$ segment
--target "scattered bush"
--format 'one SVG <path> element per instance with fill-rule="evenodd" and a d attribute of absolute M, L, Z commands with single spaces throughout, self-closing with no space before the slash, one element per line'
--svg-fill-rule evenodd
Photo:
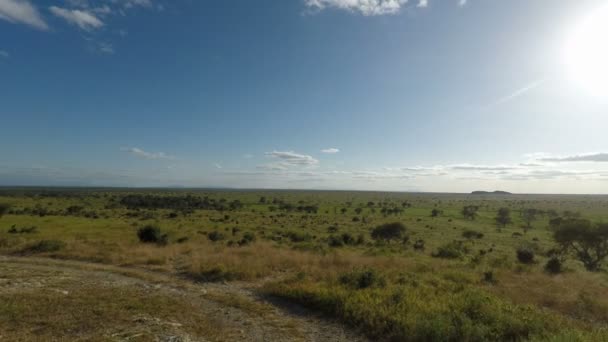
<path fill-rule="evenodd" d="M 375 228 L 371 233 L 371 237 L 375 240 L 383 240 L 389 242 L 393 240 L 398 240 L 403 238 L 406 232 L 406 228 L 403 224 L 399 222 L 391 223 L 381 225 Z"/>
<path fill-rule="evenodd" d="M 286 233 L 286 235 L 291 241 L 295 243 L 304 242 L 312 240 L 312 236 L 307 233 L 300 232 L 296 231 L 290 231 Z"/>
<path fill-rule="evenodd" d="M 182 243 L 188 242 L 189 241 L 189 237 L 182 237 L 178 238 L 176 242 L 181 244 Z"/>
<path fill-rule="evenodd" d="M 483 278 L 484 282 L 492 284 L 494 284 L 497 282 L 494 276 L 494 275 L 493 271 L 487 271 L 483 273 Z"/>
<path fill-rule="evenodd" d="M 0 203 L 0 218 L 9 211 L 10 207 L 10 204 Z"/>
<path fill-rule="evenodd" d="M 31 254 L 42 253 L 49 253 L 58 251 L 64 248 L 66 244 L 62 241 L 56 240 L 42 240 L 32 245 L 29 245 L 21 251 L 26 254 L 33 253 Z"/>
<path fill-rule="evenodd" d="M 545 271 L 551 274 L 557 274 L 562 272 L 562 262 L 559 258 L 555 257 L 552 257 L 552 258 L 548 260 L 544 267 Z"/>
<path fill-rule="evenodd" d="M 220 282 L 236 280 L 239 278 L 237 274 L 228 270 L 224 266 L 220 265 L 207 270 L 205 270 L 196 275 L 197 280 L 205 282 Z"/>
<path fill-rule="evenodd" d="M 463 256 L 468 253 L 468 248 L 460 241 L 453 241 L 439 247 L 437 251 L 432 254 L 433 257 L 442 258 L 452 259 L 464 257 Z"/>
<path fill-rule="evenodd" d="M 168 242 L 168 237 L 166 234 L 162 234 L 160 228 L 156 226 L 148 225 L 143 227 L 138 230 L 137 235 L 141 243 L 155 243 L 161 245 L 166 245 Z"/>
<path fill-rule="evenodd" d="M 425 241 L 421 239 L 419 239 L 414 243 L 413 247 L 415 250 L 424 251 L 425 249 Z"/>
<path fill-rule="evenodd" d="M 8 231 L 8 233 L 13 234 L 29 234 L 36 233 L 38 230 L 39 229 L 35 226 L 19 228 L 16 227 L 16 225 L 13 225 Z"/>
<path fill-rule="evenodd" d="M 332 235 L 330 235 L 328 239 L 328 245 L 331 247 L 342 247 L 344 244 L 344 242 L 342 238 L 338 236 Z"/>
<path fill-rule="evenodd" d="M 348 273 L 341 275 L 339 279 L 340 283 L 355 289 L 363 289 L 371 287 L 383 287 L 386 285 L 386 281 L 384 277 L 379 274 L 376 270 L 370 269 L 365 269 L 361 270 L 354 270 Z"/>
<path fill-rule="evenodd" d="M 215 242 L 226 239 L 225 238 L 225 235 L 222 233 L 216 230 L 207 234 L 209 240 Z"/>
<path fill-rule="evenodd" d="M 239 246 L 243 246 L 248 245 L 252 243 L 256 240 L 256 237 L 254 233 L 250 232 L 246 232 L 243 236 L 241 240 L 238 242 Z"/>
<path fill-rule="evenodd" d="M 534 259 L 535 255 L 533 250 L 529 248 L 525 247 L 521 247 L 517 249 L 516 254 L 518 261 L 525 264 L 530 264 L 534 262 Z"/>
<path fill-rule="evenodd" d="M 484 237 L 484 235 L 483 233 L 472 230 L 465 230 L 462 234 L 462 236 L 468 239 L 480 239 Z"/>

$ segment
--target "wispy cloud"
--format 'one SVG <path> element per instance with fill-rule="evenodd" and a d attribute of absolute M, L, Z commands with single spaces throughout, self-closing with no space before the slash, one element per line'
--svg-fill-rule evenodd
<path fill-rule="evenodd" d="M 271 152 L 267 152 L 266 155 L 275 158 L 279 160 L 283 163 L 288 165 L 297 166 L 309 166 L 316 165 L 320 162 L 318 160 L 309 155 L 305 155 L 296 153 L 292 151 L 280 152 L 282 151 L 275 151 Z"/>
<path fill-rule="evenodd" d="M 49 27 L 40 14 L 37 8 L 28 0 L 0 0 L 0 19 L 8 21 L 12 23 L 24 24 L 40 30 L 48 30 Z"/>
<path fill-rule="evenodd" d="M 417 7 L 421 8 L 425 8 L 428 7 L 428 0 L 419 0 Z"/>
<path fill-rule="evenodd" d="M 492 103 L 489 107 L 492 107 L 507 103 L 520 97 L 537 88 L 543 84 L 547 80 L 537 80 L 522 87 L 503 97 Z M 466 5 L 466 0 L 465 3 Z"/>
<path fill-rule="evenodd" d="M 3 50 L 0 50 L 0 57 L 4 58 L 8 58 L 9 57 L 9 53 Z"/>
<path fill-rule="evenodd" d="M 374 16 L 379 15 L 394 14 L 398 13 L 401 9 L 409 0 L 304 0 L 307 7 L 318 10 L 322 10 L 329 7 L 358 12 L 366 16 Z"/>
<path fill-rule="evenodd" d="M 92 13 L 88 11 L 84 10 L 74 9 L 68 9 L 52 6 L 49 9 L 54 15 L 63 19 L 69 23 L 75 25 L 84 30 L 88 31 L 93 29 L 97 29 L 103 26 L 105 24 Z"/>
<path fill-rule="evenodd" d="M 213 164 L 216 169 L 221 169 L 223 168 L 221 164 L 217 162 Z"/>
<path fill-rule="evenodd" d="M 544 157 L 538 158 L 539 161 L 548 162 L 608 162 L 608 153 L 588 153 L 584 154 L 574 155 L 569 156 L 555 157 Z"/>
<path fill-rule="evenodd" d="M 327 154 L 335 154 L 340 152 L 341 151 L 337 148 L 329 148 L 325 149 L 322 149 L 321 152 Z"/>
<path fill-rule="evenodd" d="M 468 0 L 458 0 L 458 6 L 462 7 L 467 5 L 468 4 Z"/>
<path fill-rule="evenodd" d="M 136 147 L 132 147 L 128 148 L 121 148 L 121 151 L 127 152 L 135 156 L 140 158 L 153 160 L 162 159 L 174 159 L 174 157 L 168 155 L 162 152 L 148 152 Z"/>

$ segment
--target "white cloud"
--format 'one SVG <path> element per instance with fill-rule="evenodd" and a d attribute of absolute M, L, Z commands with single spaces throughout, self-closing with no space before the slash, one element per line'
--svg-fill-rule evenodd
<path fill-rule="evenodd" d="M 545 156 L 537 159 L 542 162 L 608 162 L 608 153 L 586 153 L 588 154 L 572 155 L 573 156 L 553 157 Z"/>
<path fill-rule="evenodd" d="M 72 9 L 66 9 L 54 6 L 51 6 L 49 9 L 54 15 L 63 19 L 67 21 L 68 23 L 76 25 L 84 30 L 88 30 L 97 29 L 103 26 L 103 22 L 92 13 L 86 10 Z"/>
<path fill-rule="evenodd" d="M 462 7 L 467 5 L 468 4 L 468 0 L 459 0 L 458 3 L 459 6 Z"/>
<path fill-rule="evenodd" d="M 3 50 L 0 50 L 0 57 L 7 58 L 9 57 L 9 53 Z"/>
<path fill-rule="evenodd" d="M 215 163 L 213 164 L 216 169 L 221 169 L 223 168 L 221 164 L 219 163 Z"/>
<path fill-rule="evenodd" d="M 424 8 L 428 7 L 428 0 L 419 0 L 419 2 L 417 6 L 417 7 L 422 8 Z"/>
<path fill-rule="evenodd" d="M 409 1 L 407 0 L 305 0 L 306 6 L 317 10 L 322 10 L 329 7 L 352 11 L 356 11 L 366 16 L 370 16 L 390 14 L 397 14 L 403 6 Z"/>
<path fill-rule="evenodd" d="M 340 152 L 341 151 L 337 148 L 328 148 L 326 149 L 322 149 L 321 151 L 322 153 L 331 154 L 335 154 Z"/>
<path fill-rule="evenodd" d="M 139 148 L 135 147 L 130 147 L 132 148 L 121 148 L 121 150 L 129 153 L 137 157 L 145 159 L 149 159 L 153 160 L 160 159 L 174 159 L 173 157 L 166 154 L 162 152 L 147 152 Z"/>
<path fill-rule="evenodd" d="M 316 165 L 320 162 L 318 160 L 309 155 L 305 155 L 296 153 L 292 151 L 283 152 L 279 151 L 274 151 L 272 152 L 267 152 L 266 155 L 281 160 L 281 162 L 288 165 L 297 166 L 309 166 Z"/>
<path fill-rule="evenodd" d="M 42 18 L 37 8 L 31 4 L 29 0 L 0 0 L 0 19 L 2 19 L 14 23 L 18 23 L 28 25 L 41 30 L 46 30 L 49 28 L 46 22 Z"/>

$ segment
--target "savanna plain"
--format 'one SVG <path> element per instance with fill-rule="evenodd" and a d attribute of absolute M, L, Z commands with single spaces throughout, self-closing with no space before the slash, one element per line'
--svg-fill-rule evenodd
<path fill-rule="evenodd" d="M 608 254 L 608 196 L 572 195 L 518 195 L 499 192 L 463 194 L 270 190 L 6 188 L 0 190 L 0 340 L 9 341 L 364 341 L 608 341 L 608 275 L 603 265 Z"/>

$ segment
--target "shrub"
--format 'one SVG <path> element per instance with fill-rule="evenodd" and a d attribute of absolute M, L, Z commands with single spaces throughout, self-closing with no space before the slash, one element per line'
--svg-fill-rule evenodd
<path fill-rule="evenodd" d="M 255 233 L 247 232 L 243 235 L 243 238 L 238 242 L 239 246 L 244 246 L 249 244 L 255 241 L 256 239 Z"/>
<path fill-rule="evenodd" d="M 226 269 L 224 266 L 220 265 L 212 268 L 208 270 L 205 270 L 201 272 L 195 277 L 199 280 L 205 282 L 217 282 L 230 281 L 235 280 L 239 278 L 237 274 Z"/>
<path fill-rule="evenodd" d="M 286 235 L 291 241 L 296 243 L 299 242 L 303 242 L 310 241 L 312 238 L 309 234 L 295 231 L 288 231 Z"/>
<path fill-rule="evenodd" d="M 496 283 L 496 279 L 495 279 L 493 271 L 487 271 L 483 273 L 484 279 L 483 277 L 484 282 L 491 283 L 489 284 L 494 284 Z"/>
<path fill-rule="evenodd" d="M 139 229 L 137 233 L 140 242 L 145 243 L 155 243 L 161 245 L 165 245 L 168 241 L 168 237 L 166 234 L 162 234 L 160 228 L 156 226 L 148 225 Z"/>
<path fill-rule="evenodd" d="M 189 241 L 189 237 L 181 237 L 177 239 L 177 243 L 184 243 L 188 241 Z"/>
<path fill-rule="evenodd" d="M 406 228 L 403 224 L 399 222 L 391 223 L 381 225 L 375 228 L 371 233 L 371 237 L 375 240 L 384 240 L 389 242 L 392 240 L 397 240 L 402 239 L 406 232 Z"/>
<path fill-rule="evenodd" d="M 562 262 L 559 258 L 555 257 L 550 258 L 545 265 L 545 271 L 551 274 L 556 274 L 561 273 L 562 269 Z"/>
<path fill-rule="evenodd" d="M 328 245 L 331 247 L 342 247 L 344 244 L 344 242 L 342 238 L 334 235 L 330 235 L 328 239 Z"/>
<path fill-rule="evenodd" d="M 10 207 L 10 204 L 0 203 L 0 218 L 9 211 Z"/>
<path fill-rule="evenodd" d="M 376 271 L 372 269 L 363 269 L 361 270 L 354 270 L 348 273 L 341 275 L 339 279 L 340 283 L 349 287 L 357 289 L 363 289 L 371 287 L 383 287 L 387 284 L 385 278 Z"/>
<path fill-rule="evenodd" d="M 425 241 L 421 239 L 419 239 L 414 243 L 413 247 L 415 250 L 419 250 L 423 251 L 425 248 Z"/>
<path fill-rule="evenodd" d="M 529 264 L 534 262 L 534 251 L 529 248 L 528 248 L 521 247 L 517 249 L 516 253 L 518 261 L 525 264 Z"/>
<path fill-rule="evenodd" d="M 484 237 L 484 235 L 483 233 L 472 230 L 467 230 L 462 233 L 462 236 L 468 239 L 480 239 Z"/>
<path fill-rule="evenodd" d="M 468 253 L 468 248 L 460 241 L 453 241 L 439 247 L 437 251 L 431 255 L 434 257 L 452 259 L 459 258 L 463 256 Z"/>
<path fill-rule="evenodd" d="M 23 251 L 25 253 L 47 253 L 59 251 L 65 247 L 65 243 L 63 241 L 55 240 L 42 240 L 34 244 L 26 247 Z"/>
<path fill-rule="evenodd" d="M 208 233 L 208 238 L 209 240 L 214 242 L 222 240 L 226 239 L 225 238 L 224 234 L 218 231 L 215 231 Z"/>

